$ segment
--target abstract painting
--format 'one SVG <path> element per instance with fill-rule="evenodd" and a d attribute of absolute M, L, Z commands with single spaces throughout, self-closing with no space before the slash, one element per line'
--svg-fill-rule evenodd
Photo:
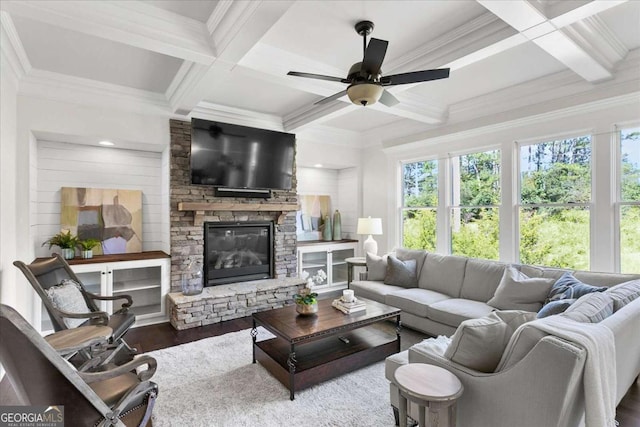
<path fill-rule="evenodd" d="M 331 214 L 331 203 L 330 196 L 326 195 L 298 195 L 300 209 L 297 213 L 296 220 L 296 229 L 297 239 L 301 241 L 310 240 L 322 240 L 320 225 L 322 225 L 326 216 Z"/>
<path fill-rule="evenodd" d="M 134 253 L 142 251 L 142 192 L 138 190 L 125 190 L 63 187 L 61 191 L 61 228 L 70 230 L 82 240 L 91 238 L 101 241 L 101 245 L 93 249 L 94 254 L 109 254 Z"/>

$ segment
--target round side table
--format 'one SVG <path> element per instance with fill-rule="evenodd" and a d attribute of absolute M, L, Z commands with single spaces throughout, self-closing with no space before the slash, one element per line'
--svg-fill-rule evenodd
<path fill-rule="evenodd" d="M 366 257 L 349 257 L 344 260 L 347 264 L 347 271 L 348 275 L 347 282 L 347 288 L 350 288 L 350 284 L 353 279 L 353 267 L 356 266 L 362 267 L 366 267 Z"/>
<path fill-rule="evenodd" d="M 394 374 L 394 379 L 399 391 L 399 427 L 407 427 L 407 400 L 411 401 L 419 405 L 419 423 L 420 427 L 426 426 L 426 408 L 429 407 L 429 427 L 445 427 L 440 424 L 440 412 L 448 408 L 448 423 L 446 427 L 455 427 L 456 421 L 456 407 L 457 399 L 462 395 L 463 387 L 459 379 L 453 374 L 445 369 L 433 365 L 417 363 L 409 363 L 398 368 Z"/>

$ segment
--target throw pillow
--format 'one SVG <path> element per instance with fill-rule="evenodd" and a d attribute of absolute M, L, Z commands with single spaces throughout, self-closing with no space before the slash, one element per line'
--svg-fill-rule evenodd
<path fill-rule="evenodd" d="M 512 266 L 508 266 L 505 270 L 499 285 L 494 295 L 486 304 L 502 310 L 521 310 L 533 312 L 538 312 L 541 308 L 555 280 L 548 278 L 530 278 Z"/>
<path fill-rule="evenodd" d="M 78 283 L 70 279 L 64 279 L 60 285 L 54 286 L 46 290 L 47 295 L 53 306 L 59 310 L 71 313 L 89 313 L 90 311 L 82 294 Z M 63 321 L 68 328 L 75 328 L 88 320 L 86 319 L 64 318 Z"/>
<path fill-rule="evenodd" d="M 554 284 L 547 297 L 547 302 L 569 299 L 577 299 L 586 294 L 593 292 L 604 292 L 608 287 L 598 287 L 586 284 L 574 277 L 573 273 L 569 272 L 565 272 Z"/>
<path fill-rule="evenodd" d="M 537 314 L 537 318 L 542 318 L 557 314 L 563 313 L 568 308 L 578 299 L 563 299 L 559 300 L 552 301 L 544 305 L 541 310 Z"/>
<path fill-rule="evenodd" d="M 637 298 L 640 298 L 640 279 L 638 279 L 616 285 L 605 292 L 610 295 L 614 302 L 614 311 L 617 311 L 629 303 Z"/>
<path fill-rule="evenodd" d="M 400 260 L 406 261 L 407 260 L 414 259 L 416 262 L 416 276 L 419 277 L 427 256 L 427 252 L 425 250 L 409 249 L 404 248 L 396 248 L 395 252 L 395 256 Z"/>
<path fill-rule="evenodd" d="M 474 370 L 487 373 L 494 372 L 511 337 L 517 328 L 524 323 L 535 319 L 535 313 L 514 310 L 493 312 L 484 317 L 463 321 L 456 330 L 450 344 L 445 353 L 445 357 L 454 362 Z"/>
<path fill-rule="evenodd" d="M 579 322 L 588 323 L 597 323 L 612 315 L 614 311 L 614 301 L 608 293 L 592 293 L 583 296 L 566 310 L 562 315 Z"/>
<path fill-rule="evenodd" d="M 384 284 L 399 286 L 408 288 L 417 286 L 416 265 L 416 261 L 412 259 L 403 261 L 398 259 L 394 255 L 389 255 L 388 257 L 386 274 L 384 280 Z"/>
<path fill-rule="evenodd" d="M 382 257 L 366 252 L 367 280 L 378 281 L 384 281 L 387 269 L 387 255 Z"/>

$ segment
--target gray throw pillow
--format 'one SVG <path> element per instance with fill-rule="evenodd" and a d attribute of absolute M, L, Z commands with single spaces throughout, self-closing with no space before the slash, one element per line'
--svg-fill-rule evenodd
<path fill-rule="evenodd" d="M 532 312 L 538 312 L 542 307 L 552 286 L 556 281 L 551 278 L 530 278 L 512 266 L 508 266 L 505 270 L 499 285 L 493 297 L 486 304 L 502 310 L 522 310 Z"/>
<path fill-rule="evenodd" d="M 580 298 L 565 311 L 562 315 L 579 322 L 588 323 L 597 323 L 612 315 L 614 311 L 614 301 L 609 293 L 589 293 Z"/>
<path fill-rule="evenodd" d="M 386 274 L 384 280 L 384 284 L 399 286 L 408 288 L 417 286 L 416 261 L 412 259 L 403 261 L 398 259 L 394 255 L 389 255 L 388 257 Z"/>
<path fill-rule="evenodd" d="M 79 284 L 73 280 L 69 279 L 64 279 L 60 285 L 54 286 L 46 290 L 46 292 L 53 306 L 59 310 L 71 313 L 89 313 L 90 311 L 82 295 Z M 88 320 L 88 318 L 82 319 L 68 318 L 64 318 L 63 321 L 68 328 L 75 328 Z"/>
<path fill-rule="evenodd" d="M 629 303 L 637 298 L 640 298 L 640 278 L 635 280 L 629 281 L 615 286 L 607 290 L 606 293 L 611 296 L 614 302 L 614 312 L 622 308 Z"/>
<path fill-rule="evenodd" d="M 367 252 L 366 256 L 367 276 L 367 280 L 378 281 L 382 281 L 385 279 L 387 268 L 387 255 L 381 257 Z"/>

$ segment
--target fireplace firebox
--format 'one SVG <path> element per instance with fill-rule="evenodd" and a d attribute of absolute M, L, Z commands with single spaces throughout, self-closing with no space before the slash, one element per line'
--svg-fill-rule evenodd
<path fill-rule="evenodd" d="M 235 282 L 273 278 L 273 222 L 204 222 L 204 262 L 205 286 L 212 286 Z"/>

